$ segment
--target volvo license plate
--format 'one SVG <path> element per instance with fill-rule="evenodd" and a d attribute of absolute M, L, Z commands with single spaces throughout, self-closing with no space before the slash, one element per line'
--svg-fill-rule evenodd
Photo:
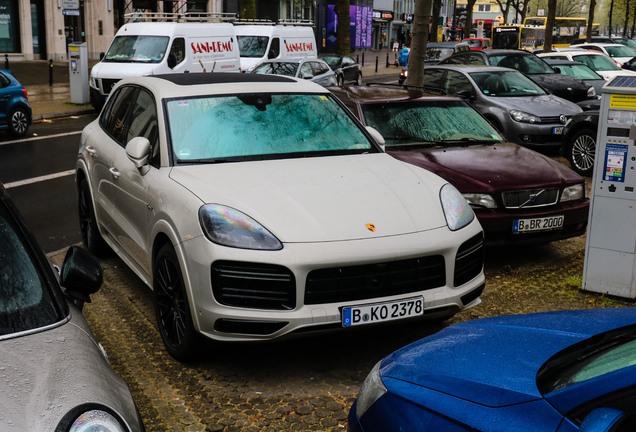
<path fill-rule="evenodd" d="M 564 218 L 563 214 L 558 216 L 513 220 L 513 233 L 534 232 L 541 231 L 557 230 L 563 228 Z"/>
<path fill-rule="evenodd" d="M 342 314 L 342 325 L 346 327 L 351 326 L 376 323 L 381 322 L 419 316 L 424 313 L 424 304 L 423 297 L 418 297 L 395 301 L 360 306 L 344 307 Z"/>

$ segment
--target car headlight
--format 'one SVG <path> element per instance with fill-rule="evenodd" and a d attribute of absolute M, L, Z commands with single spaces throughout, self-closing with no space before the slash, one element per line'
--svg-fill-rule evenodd
<path fill-rule="evenodd" d="M 277 238 L 261 225 L 253 219 L 245 214 L 233 208 L 215 204 L 209 204 L 201 207 L 199 211 L 199 218 L 201 226 L 207 238 L 213 242 L 221 245 L 243 249 L 264 250 L 279 250 L 283 248 L 282 244 Z"/>
<path fill-rule="evenodd" d="M 587 91 L 587 96 L 591 98 L 596 96 L 596 92 L 594 87 L 589 87 Z"/>
<path fill-rule="evenodd" d="M 531 114 L 527 113 L 517 110 L 510 110 L 510 115 L 512 119 L 518 122 L 529 123 L 538 123 L 541 121 L 540 118 Z"/>
<path fill-rule="evenodd" d="M 97 410 L 92 410 L 84 413 L 75 420 L 68 432 L 125 432 L 124 428 L 115 417 L 105 411 Z"/>
<path fill-rule="evenodd" d="M 469 193 L 462 193 L 463 196 L 470 205 L 471 207 L 484 208 L 497 208 L 497 205 L 493 197 L 487 194 Z"/>
<path fill-rule="evenodd" d="M 578 200 L 585 198 L 585 187 L 582 183 L 577 185 L 571 186 L 564 189 L 563 193 L 562 193 L 560 201 L 563 202 L 569 201 Z"/>
<path fill-rule="evenodd" d="M 387 392 L 386 386 L 383 383 L 379 371 L 381 362 L 380 360 L 373 368 L 366 378 L 361 387 L 359 393 L 356 404 L 356 413 L 358 418 L 361 418 L 368 408 Z"/>
<path fill-rule="evenodd" d="M 90 85 L 91 87 L 96 88 L 97 88 L 96 81 L 94 77 L 93 77 L 91 73 L 89 79 Z"/>
<path fill-rule="evenodd" d="M 453 231 L 459 230 L 472 222 L 475 216 L 472 209 L 466 200 L 456 188 L 450 184 L 445 184 L 440 191 L 440 196 L 441 202 L 446 219 L 448 227 Z"/>

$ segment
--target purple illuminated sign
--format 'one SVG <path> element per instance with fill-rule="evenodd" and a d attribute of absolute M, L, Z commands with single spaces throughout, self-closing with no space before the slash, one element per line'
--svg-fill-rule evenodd
<path fill-rule="evenodd" d="M 354 5 L 350 7 L 350 38 L 351 48 L 371 48 L 371 43 L 372 21 L 373 8 L 366 6 L 356 6 Z M 327 24 L 327 35 L 326 46 L 335 48 L 337 38 L 336 31 L 338 18 L 334 10 L 334 5 L 328 5 Z"/>

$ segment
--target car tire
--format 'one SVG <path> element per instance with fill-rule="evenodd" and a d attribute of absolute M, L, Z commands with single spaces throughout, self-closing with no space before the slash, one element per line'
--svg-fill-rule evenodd
<path fill-rule="evenodd" d="M 194 327 L 186 290 L 180 265 L 175 252 L 171 244 L 165 244 L 158 252 L 153 265 L 153 282 L 155 313 L 160 334 L 166 348 L 171 356 L 180 361 L 187 361 L 195 358 L 195 351 L 198 345 L 199 336 Z"/>
<path fill-rule="evenodd" d="M 344 85 L 344 80 L 342 76 L 343 75 L 338 75 L 337 78 L 337 85 L 341 87 Z"/>
<path fill-rule="evenodd" d="M 596 139 L 597 133 L 594 129 L 586 128 L 577 132 L 570 141 L 567 150 L 567 157 L 574 171 L 583 176 L 592 176 L 594 167 L 594 161 L 596 150 Z"/>
<path fill-rule="evenodd" d="M 362 73 L 360 72 L 358 72 L 356 80 L 356 85 L 360 86 L 361 84 L 362 86 Z"/>
<path fill-rule="evenodd" d="M 27 111 L 23 108 L 17 108 L 11 112 L 8 127 L 9 134 L 15 137 L 20 137 L 25 135 L 28 129 L 29 125 L 29 117 Z"/>
<path fill-rule="evenodd" d="M 99 231 L 92 202 L 90 190 L 86 179 L 81 179 L 78 191 L 78 211 L 80 223 L 80 230 L 84 248 L 97 257 L 104 257 L 110 252 L 110 248 L 101 235 Z"/>

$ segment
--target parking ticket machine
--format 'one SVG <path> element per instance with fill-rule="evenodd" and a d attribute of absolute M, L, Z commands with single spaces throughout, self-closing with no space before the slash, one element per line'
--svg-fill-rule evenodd
<path fill-rule="evenodd" d="M 636 76 L 617 76 L 603 87 L 596 148 L 583 276 L 583 290 L 601 293 L 627 298 L 636 298 Z"/>
<path fill-rule="evenodd" d="M 89 73 L 88 64 L 87 43 L 71 43 L 68 45 L 69 55 L 69 76 L 71 96 L 71 103 L 85 104 L 90 102 L 89 91 Z"/>

